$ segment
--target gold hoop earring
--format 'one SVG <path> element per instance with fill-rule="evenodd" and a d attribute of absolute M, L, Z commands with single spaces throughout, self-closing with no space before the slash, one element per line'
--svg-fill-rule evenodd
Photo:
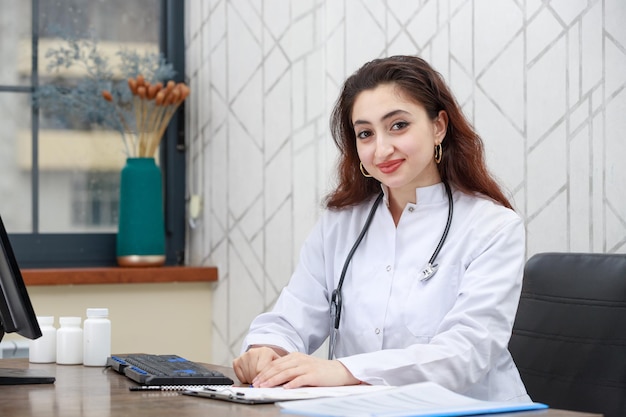
<path fill-rule="evenodd" d="M 370 178 L 373 176 L 368 173 L 367 172 L 364 167 L 362 163 L 361 161 L 359 167 L 361 172 L 364 177 Z"/>
<path fill-rule="evenodd" d="M 436 145 L 434 149 L 434 158 L 436 163 L 438 164 L 441 162 L 442 158 L 442 146 L 440 143 Z"/>

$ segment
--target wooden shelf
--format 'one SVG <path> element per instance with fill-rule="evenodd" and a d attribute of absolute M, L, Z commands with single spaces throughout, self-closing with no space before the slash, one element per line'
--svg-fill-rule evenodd
<path fill-rule="evenodd" d="M 218 272 L 216 267 L 170 266 L 160 267 L 139 267 L 133 268 L 113 267 L 91 268 L 43 269 L 23 269 L 21 272 L 26 285 L 47 285 L 102 284 L 141 283 L 193 282 L 212 282 L 218 280 Z"/>

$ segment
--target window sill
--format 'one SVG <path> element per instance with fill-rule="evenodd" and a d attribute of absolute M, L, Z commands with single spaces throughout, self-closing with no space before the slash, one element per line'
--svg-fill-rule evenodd
<path fill-rule="evenodd" d="M 133 268 L 113 267 L 91 268 L 43 269 L 22 269 L 22 276 L 27 286 L 40 285 L 67 285 L 100 284 L 145 283 L 192 282 L 213 282 L 218 280 L 218 272 L 216 267 L 170 266 L 160 267 L 141 267 Z"/>

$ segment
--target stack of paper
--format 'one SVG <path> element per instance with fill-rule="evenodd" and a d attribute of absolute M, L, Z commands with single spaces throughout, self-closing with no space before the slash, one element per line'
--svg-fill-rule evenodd
<path fill-rule="evenodd" d="M 277 403 L 285 413 L 325 417 L 446 417 L 491 414 L 529 410 L 544 409 L 548 405 L 532 402 L 503 402 L 481 401 L 452 392 L 434 383 L 425 382 L 382 390 L 365 394 L 357 394 L 345 396 L 281 402 Z"/>

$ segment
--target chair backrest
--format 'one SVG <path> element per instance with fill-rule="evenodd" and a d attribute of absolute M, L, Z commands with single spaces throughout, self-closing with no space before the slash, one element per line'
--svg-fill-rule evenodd
<path fill-rule="evenodd" d="M 525 267 L 522 294 L 509 347 L 529 394 L 534 401 L 546 403 L 552 408 L 601 413 L 606 417 L 626 417 L 626 255 L 617 254 L 565 253 L 541 253 L 529 258 Z"/>

